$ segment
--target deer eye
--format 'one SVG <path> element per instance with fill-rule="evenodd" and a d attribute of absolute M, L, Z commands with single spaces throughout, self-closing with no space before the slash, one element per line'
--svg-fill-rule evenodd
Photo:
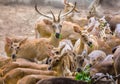
<path fill-rule="evenodd" d="M 62 28 L 62 25 L 59 25 L 60 28 Z"/>
<path fill-rule="evenodd" d="M 11 48 L 12 49 L 13 49 L 12 45 Z"/>
<path fill-rule="evenodd" d="M 59 54 L 59 51 L 54 52 L 57 54 Z"/>
<path fill-rule="evenodd" d="M 59 62 L 59 59 L 56 59 L 56 62 Z"/>
<path fill-rule="evenodd" d="M 55 28 L 55 25 L 52 25 L 53 28 Z"/>
<path fill-rule="evenodd" d="M 17 47 L 18 50 L 20 47 Z"/>

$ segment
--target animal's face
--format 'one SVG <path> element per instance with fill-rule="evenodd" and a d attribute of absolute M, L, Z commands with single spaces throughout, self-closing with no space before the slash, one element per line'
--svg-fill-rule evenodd
<path fill-rule="evenodd" d="M 84 60 L 84 56 L 79 55 L 75 57 L 74 60 L 76 66 L 76 70 L 77 72 L 81 72 L 81 71 L 83 67 Z"/>
<path fill-rule="evenodd" d="M 9 46 L 10 52 L 11 50 L 11 55 L 12 59 L 15 59 L 18 52 L 19 51 L 22 44 L 24 42 L 28 39 L 26 38 L 22 40 L 16 40 L 18 39 L 14 40 L 10 39 L 11 38 L 6 38 L 6 41 Z"/>
<path fill-rule="evenodd" d="M 59 56 L 55 56 L 49 59 L 49 61 L 50 67 L 49 65 L 48 70 L 52 70 L 56 69 L 56 67 L 62 63 L 60 63 L 61 61 L 61 57 Z"/>
<path fill-rule="evenodd" d="M 17 54 L 20 48 L 20 43 L 18 42 L 19 43 L 12 42 L 11 45 L 10 49 L 12 50 L 12 54 L 11 55 L 12 59 L 15 59 L 16 58 L 16 54 Z"/>
<path fill-rule="evenodd" d="M 91 42 L 88 35 L 83 33 L 81 36 L 81 38 L 85 44 L 86 43 L 89 47 L 92 47 L 93 45 L 92 40 Z"/>
<path fill-rule="evenodd" d="M 54 33 L 56 38 L 61 38 L 61 34 L 62 24 L 61 24 L 58 22 L 53 22 L 52 27 Z"/>

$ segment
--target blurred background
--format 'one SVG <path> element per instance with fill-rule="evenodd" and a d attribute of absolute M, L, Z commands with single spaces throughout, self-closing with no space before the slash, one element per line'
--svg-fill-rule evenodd
<path fill-rule="evenodd" d="M 5 37 L 9 37 L 13 35 L 16 36 L 22 36 L 35 37 L 34 27 L 36 22 L 40 16 L 34 9 L 34 5 L 36 1 L 37 2 L 39 10 L 46 14 L 48 14 L 51 9 L 54 13 L 58 14 L 58 12 L 59 10 L 64 8 L 64 3 L 63 5 L 64 0 L 0 0 L 0 56 L 5 56 L 4 47 L 5 41 Z M 101 10 L 109 10 L 111 9 L 110 13 L 112 13 L 114 10 L 118 12 L 119 10 L 120 12 L 120 0 L 99 0 L 99 2 L 101 6 L 103 9 Z M 77 5 L 80 11 L 83 10 L 88 10 L 89 5 L 91 4 L 93 0 L 67 0 L 72 3 L 77 2 Z M 85 11 L 84 13 L 86 13 Z M 114 8 L 116 9 L 113 9 Z"/>

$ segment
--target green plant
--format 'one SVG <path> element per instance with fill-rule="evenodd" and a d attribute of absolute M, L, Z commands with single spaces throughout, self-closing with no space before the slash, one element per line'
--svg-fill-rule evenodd
<path fill-rule="evenodd" d="M 89 65 L 87 66 L 86 67 L 86 68 L 80 72 L 76 74 L 75 79 L 76 80 L 81 80 L 86 82 L 91 83 L 91 80 L 89 70 L 90 69 Z"/>

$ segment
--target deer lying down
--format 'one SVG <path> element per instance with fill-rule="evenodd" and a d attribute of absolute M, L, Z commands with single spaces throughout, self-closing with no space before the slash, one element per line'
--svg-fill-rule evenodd
<path fill-rule="evenodd" d="M 101 62 L 105 59 L 106 55 L 106 53 L 100 50 L 96 50 L 92 51 L 88 56 L 88 60 L 89 58 L 90 64 L 91 66 L 97 64 Z"/>
<path fill-rule="evenodd" d="M 113 63 L 113 61 L 105 61 L 101 62 L 92 66 L 90 70 L 90 74 L 91 76 L 97 73 L 102 73 L 106 74 L 107 73 L 113 75 L 115 74 Z"/>
<path fill-rule="evenodd" d="M 48 69 L 48 70 L 52 70 L 57 72 L 57 76 L 63 76 L 72 75 L 72 71 L 74 71 L 75 67 L 74 63 L 73 58 L 74 55 L 70 55 L 73 54 L 71 52 L 67 53 L 69 52 L 65 53 L 62 55 L 57 55 L 53 56 L 50 60 L 50 65 Z"/>
<path fill-rule="evenodd" d="M 8 51 L 8 50 L 12 52 L 5 52 L 8 53 L 9 53 L 12 58 L 12 59 L 19 58 L 23 58 L 27 59 L 31 61 L 36 61 L 36 59 L 40 61 L 46 58 L 47 57 L 49 57 L 52 49 L 53 47 L 49 42 L 48 40 L 50 39 L 45 38 L 35 39 L 31 40 L 27 39 L 26 38 L 20 41 L 15 41 L 10 38 L 7 37 L 6 39 L 6 43 L 5 47 L 7 51 Z M 7 44 L 7 48 L 6 46 Z M 17 37 L 16 38 L 17 40 Z"/>
<path fill-rule="evenodd" d="M 50 78 L 52 78 L 56 76 L 52 76 L 42 75 L 28 75 L 24 77 L 17 81 L 17 84 L 35 84 L 40 80 Z"/>
<path fill-rule="evenodd" d="M 38 81 L 37 84 L 88 84 L 88 83 L 81 81 L 74 80 L 69 78 L 64 78 L 61 77 L 57 78 L 51 78 Z"/>
<path fill-rule="evenodd" d="M 5 83 L 6 84 L 16 84 L 18 80 L 25 76 L 30 75 L 34 75 L 32 74 L 37 75 L 43 75 L 52 76 L 56 76 L 56 72 L 54 71 L 46 71 L 33 69 L 23 68 L 18 68 L 14 69 L 7 73 L 3 78 L 3 79 Z"/>
<path fill-rule="evenodd" d="M 0 68 L 7 64 L 7 62 L 8 64 L 10 60 L 11 62 L 11 59 L 7 57 L 0 56 Z"/>
<path fill-rule="evenodd" d="M 1 73 L 0 74 L 3 76 L 10 71 L 16 68 L 25 68 L 32 69 L 43 70 L 47 70 L 48 69 L 48 65 L 44 64 L 39 65 L 39 64 L 28 61 L 24 59 L 19 58 L 18 60 L 17 58 L 15 62 L 12 62 L 12 60 L 7 63 L 2 67 L 1 68 Z"/>

